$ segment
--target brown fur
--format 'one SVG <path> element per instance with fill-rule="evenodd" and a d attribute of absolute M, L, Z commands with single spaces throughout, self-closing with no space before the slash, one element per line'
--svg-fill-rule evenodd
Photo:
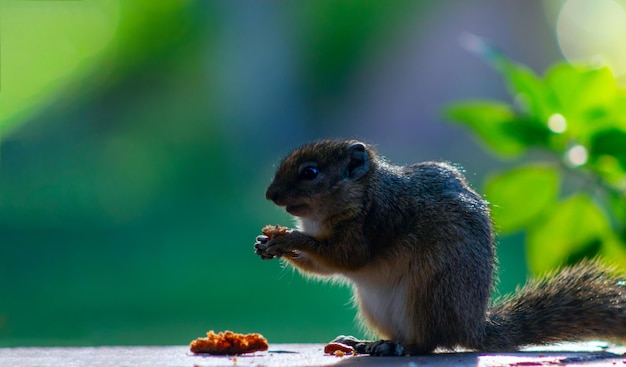
<path fill-rule="evenodd" d="M 282 257 L 303 272 L 326 276 L 340 276 L 352 283 L 361 316 L 381 337 L 403 347 L 390 350 L 380 342 L 370 343 L 365 351 L 373 354 L 428 353 L 438 347 L 453 348 L 459 346 L 480 350 L 515 350 L 524 345 L 593 338 L 622 339 L 626 334 L 626 316 L 623 283 L 595 262 L 587 262 L 530 284 L 494 306 L 488 307 L 495 263 L 493 236 L 488 204 L 468 186 L 459 170 L 446 163 L 426 162 L 403 167 L 391 165 L 378 156 L 372 148 L 357 141 L 326 140 L 312 143 L 297 149 L 283 161 L 266 193 L 267 198 L 284 207 L 300 220 L 299 230 L 270 240 L 262 239 L 255 244 L 256 252 L 264 258 Z"/>

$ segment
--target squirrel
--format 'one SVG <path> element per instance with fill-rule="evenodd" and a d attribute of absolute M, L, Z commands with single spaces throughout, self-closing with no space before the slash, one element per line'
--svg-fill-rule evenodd
<path fill-rule="evenodd" d="M 297 229 L 280 236 L 258 236 L 253 248 L 262 259 L 282 258 L 305 274 L 342 279 L 351 285 L 360 317 L 381 339 L 373 341 L 362 341 L 350 336 L 340 336 L 333 340 L 353 346 L 357 352 L 373 355 L 429 354 L 438 348 L 450 350 L 457 348 L 491 352 L 519 350 L 523 346 L 593 339 L 626 341 L 626 281 L 596 260 L 586 260 L 531 282 L 512 294 L 490 305 L 490 299 L 496 262 L 494 251 L 494 235 L 488 202 L 471 188 L 458 168 L 448 163 L 426 162 L 403 166 L 391 165 L 369 145 L 355 140 L 321 140 L 299 147 L 283 160 L 266 192 L 266 197 L 296 218 Z"/>

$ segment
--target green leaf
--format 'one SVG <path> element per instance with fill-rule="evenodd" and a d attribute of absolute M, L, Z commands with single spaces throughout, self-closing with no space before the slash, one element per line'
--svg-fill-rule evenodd
<path fill-rule="evenodd" d="M 512 169 L 503 173 L 489 177 L 486 182 L 485 191 L 486 197 L 492 204 L 492 216 L 497 230 L 502 233 L 510 233 L 521 229 L 534 220 L 542 213 L 557 201 L 559 178 L 558 171 L 545 165 L 529 165 Z"/>
<path fill-rule="evenodd" d="M 616 81 L 610 70 L 606 67 L 600 69 L 578 68 L 568 64 L 557 64 L 546 73 L 546 82 L 558 102 L 558 108 L 568 121 L 568 129 L 571 135 L 578 136 L 593 127 L 591 123 L 595 120 L 605 117 L 616 102 L 618 91 Z"/>
<path fill-rule="evenodd" d="M 543 80 L 537 77 L 531 69 L 523 65 L 515 63 L 509 59 L 498 49 L 483 38 L 470 34 L 466 35 L 465 44 L 468 49 L 483 58 L 502 74 L 511 91 L 513 96 L 525 111 L 533 120 L 540 121 L 547 121 L 548 117 L 556 112 L 553 99 L 551 97 L 550 92 Z"/>
<path fill-rule="evenodd" d="M 598 207 L 587 195 L 577 194 L 558 204 L 553 209 L 542 221 L 536 221 L 533 226 L 529 228 L 527 240 L 527 253 L 531 271 L 538 275 L 562 265 L 564 260 L 576 254 L 584 253 L 587 247 L 592 246 L 605 238 L 607 234 L 611 234 L 611 229 L 607 219 Z"/>
<path fill-rule="evenodd" d="M 485 190 L 488 198 L 493 204 L 493 216 L 497 229 L 505 233 L 526 230 L 529 263 L 535 273 L 540 273 L 566 262 L 600 253 L 619 258 L 620 263 L 626 264 L 626 162 L 626 89 L 619 87 L 614 76 L 608 68 L 581 67 L 560 63 L 552 67 L 543 79 L 536 76 L 529 68 L 512 62 L 497 49 L 479 37 L 468 35 L 465 40 L 466 47 L 483 58 L 501 73 L 521 111 L 515 107 L 491 101 L 456 103 L 446 110 L 447 117 L 468 127 L 481 139 L 484 144 L 500 155 L 514 155 L 522 153 L 533 147 L 538 147 L 558 158 L 571 154 L 569 149 L 585 147 L 585 164 L 580 167 L 565 165 L 564 169 L 582 177 L 601 201 L 597 204 L 584 194 L 577 194 L 558 204 L 559 171 L 548 168 L 521 167 L 489 178 Z"/>
<path fill-rule="evenodd" d="M 534 120 L 540 122 L 545 122 L 553 114 L 558 111 L 544 82 L 539 78 L 527 67 L 509 62 L 509 63 L 502 71 L 512 91 L 512 93 L 516 99 Z"/>
<path fill-rule="evenodd" d="M 614 128 L 599 132 L 593 135 L 590 142 L 589 153 L 592 160 L 596 161 L 606 156 L 612 157 L 617 160 L 623 169 L 626 169 L 626 131 Z"/>
<path fill-rule="evenodd" d="M 476 101 L 453 104 L 447 107 L 444 113 L 448 119 L 463 124 L 468 127 L 490 148 L 501 155 L 518 155 L 531 146 L 547 144 L 549 132 L 547 128 L 538 126 L 530 120 L 518 117 L 510 106 L 502 103 L 487 101 Z"/>
<path fill-rule="evenodd" d="M 618 265 L 623 268 L 626 268 L 626 244 L 624 239 L 620 239 L 618 235 L 614 234 L 607 234 L 607 237 L 604 241 L 599 253 L 603 257 L 609 260 L 608 263 L 611 265 Z"/>

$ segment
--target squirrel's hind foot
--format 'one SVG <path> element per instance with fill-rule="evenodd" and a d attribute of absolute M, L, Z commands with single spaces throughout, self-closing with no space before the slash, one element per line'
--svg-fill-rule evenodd
<path fill-rule="evenodd" d="M 366 349 L 367 353 L 373 356 L 401 356 L 405 355 L 405 349 L 403 345 L 389 340 L 381 340 L 372 342 L 368 345 Z"/>

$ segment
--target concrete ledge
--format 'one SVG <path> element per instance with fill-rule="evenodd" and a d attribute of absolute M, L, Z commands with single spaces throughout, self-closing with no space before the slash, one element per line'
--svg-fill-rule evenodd
<path fill-rule="evenodd" d="M 0 366 L 49 367 L 63 366 L 72 367 L 95 366 L 135 367 L 142 366 L 269 366 L 401 366 L 405 367 L 428 366 L 556 366 L 626 366 L 625 348 L 597 342 L 562 344 L 554 346 L 528 349 L 522 352 L 510 353 L 482 353 L 470 352 L 438 353 L 428 356 L 407 357 L 331 356 L 323 354 L 323 344 L 272 344 L 267 352 L 236 356 L 221 356 L 195 355 L 189 352 L 188 346 L 120 347 L 20 348 L 0 348 Z"/>

